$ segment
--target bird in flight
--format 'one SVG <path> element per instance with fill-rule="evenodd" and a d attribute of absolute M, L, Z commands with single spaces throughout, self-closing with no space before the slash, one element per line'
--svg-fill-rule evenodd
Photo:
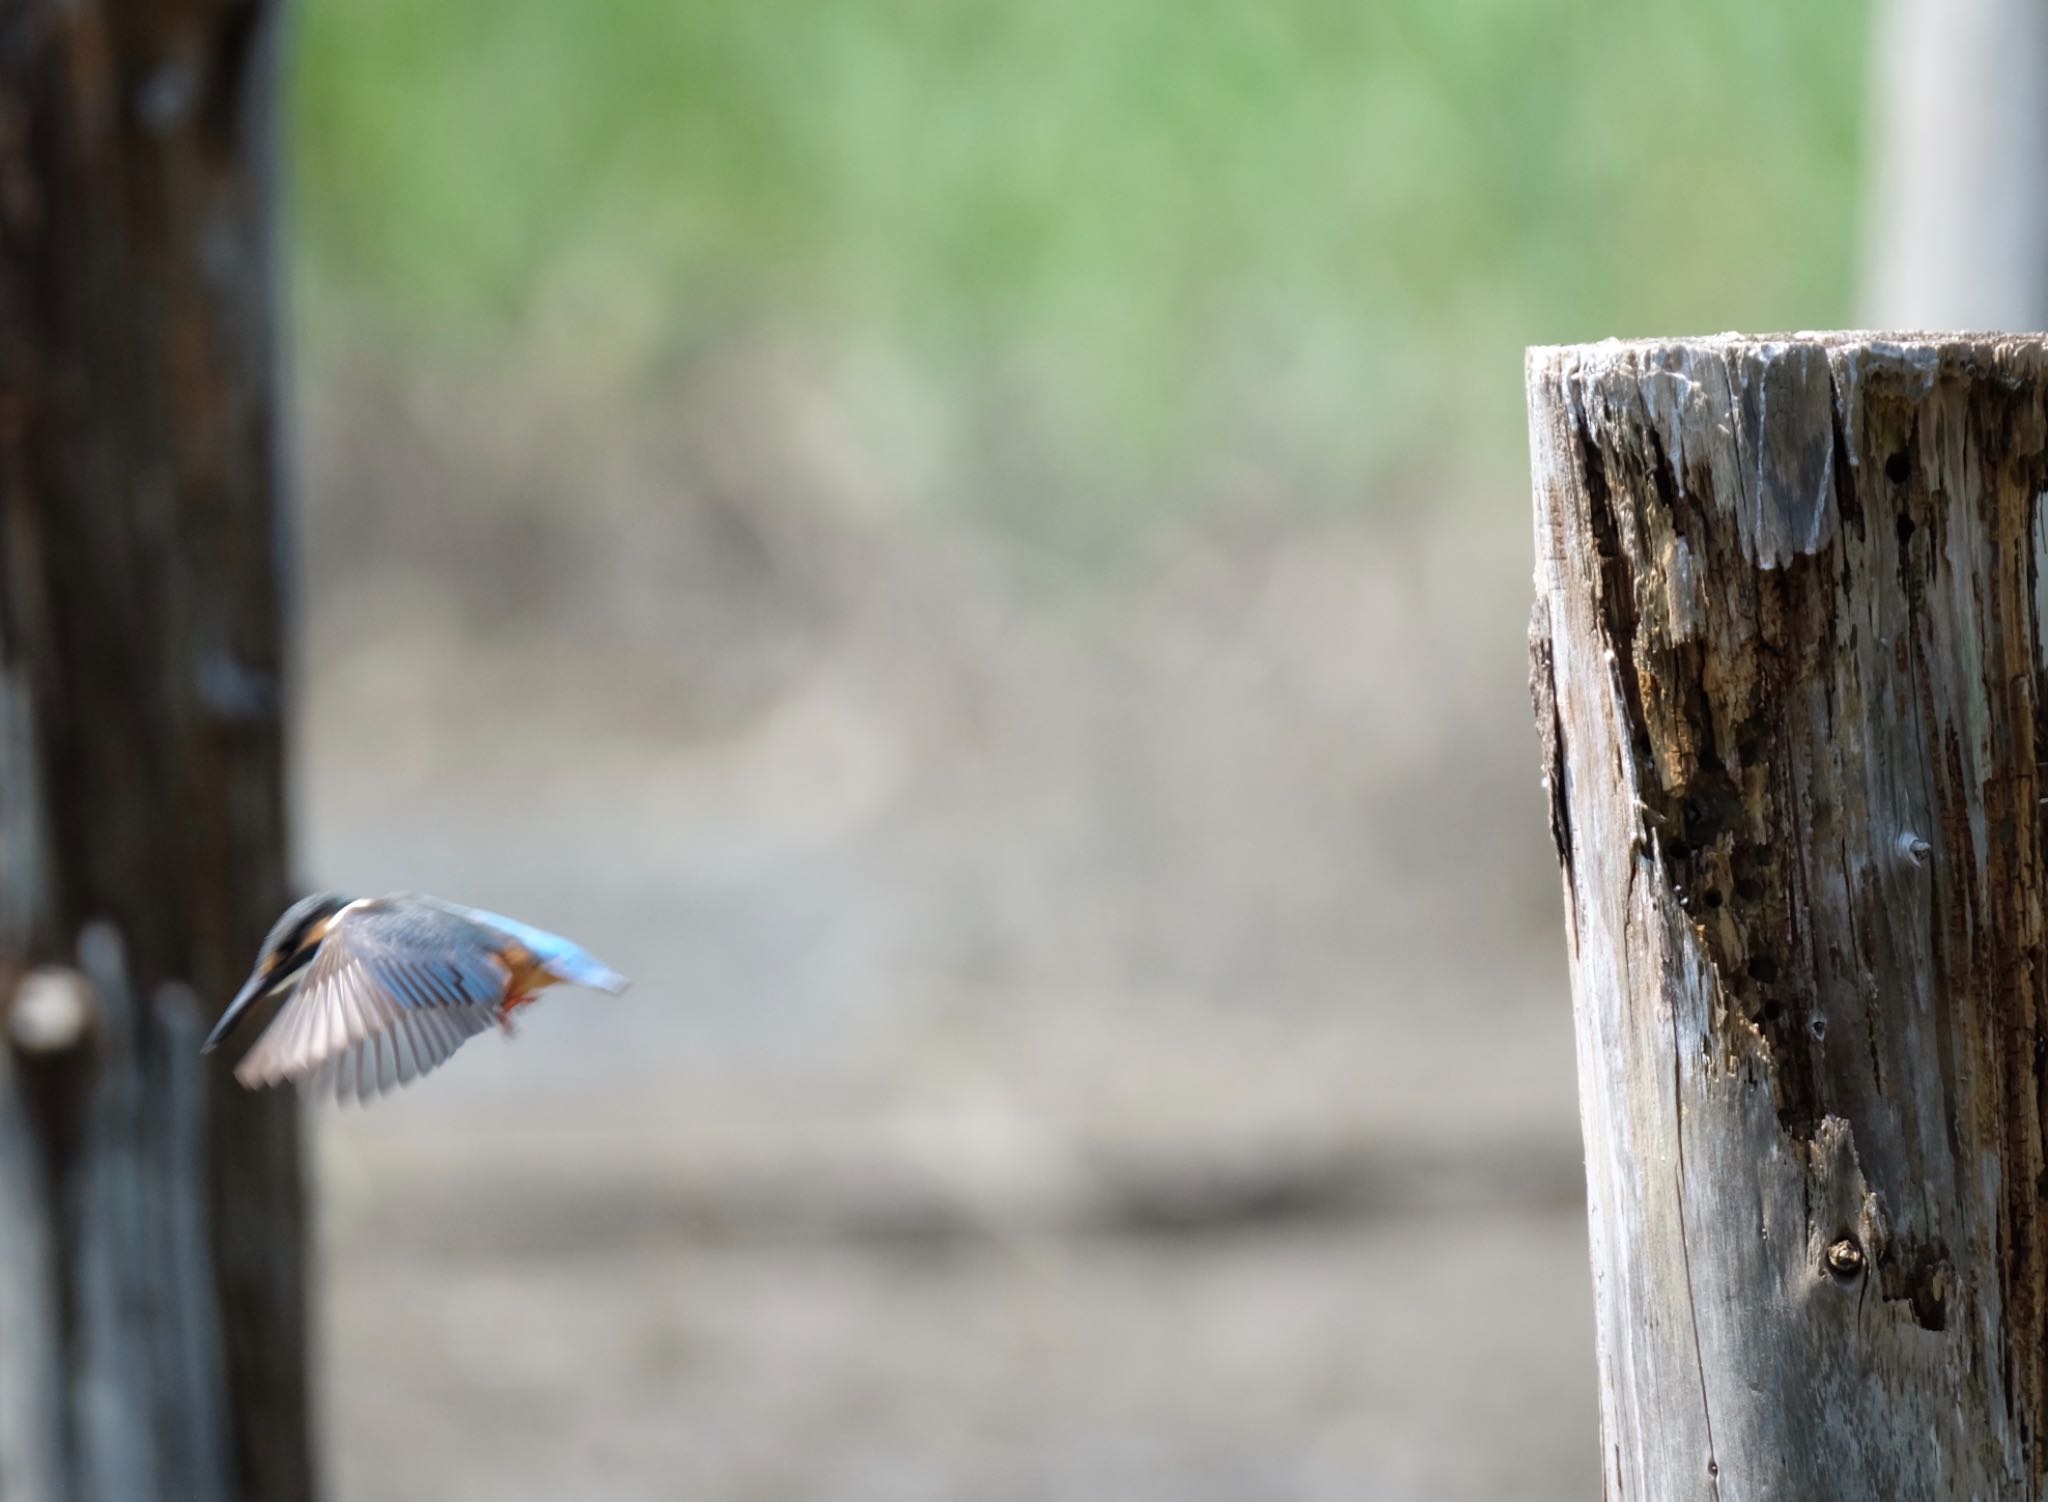
<path fill-rule="evenodd" d="M 252 972 L 201 1047 L 210 1052 L 262 998 L 284 993 L 284 1003 L 234 1071 L 237 1079 L 250 1090 L 295 1080 L 316 1096 L 363 1101 L 432 1071 L 471 1037 L 495 1025 L 510 1034 L 512 1014 L 548 985 L 567 983 L 619 994 L 628 982 L 567 939 L 501 916 L 409 892 L 360 900 L 323 892 L 302 899 L 286 911 L 266 937 Z"/>

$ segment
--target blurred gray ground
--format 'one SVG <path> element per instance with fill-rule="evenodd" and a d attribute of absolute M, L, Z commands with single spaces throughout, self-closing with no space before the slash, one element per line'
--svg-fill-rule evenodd
<path fill-rule="evenodd" d="M 341 1498 L 1282 1499 L 1582 1498 L 1597 1486 L 1593 1372 L 1567 996 L 1521 663 L 1530 549 L 1519 491 L 1382 518 L 1223 505 L 1102 559 L 892 501 L 785 382 L 734 399 L 753 424 L 695 413 L 588 441 L 589 413 L 520 406 L 507 391 L 340 376 L 307 397 L 306 671 L 299 754 L 306 877 L 349 890 L 426 889 L 570 933 L 637 981 L 624 999 L 559 992 L 528 1014 L 515 1045 L 480 1039 L 427 1088 L 322 1121 L 326 1451 Z"/>

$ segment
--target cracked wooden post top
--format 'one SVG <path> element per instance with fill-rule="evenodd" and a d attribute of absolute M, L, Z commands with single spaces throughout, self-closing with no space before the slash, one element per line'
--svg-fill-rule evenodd
<path fill-rule="evenodd" d="M 2048 474 L 2048 342 L 2038 336 L 1856 333 L 1638 341 L 1531 350 L 1527 370 L 1536 520 L 1533 688 L 1564 888 L 1586 1148 L 1607 1489 L 1612 1498 L 2041 1498 L 2048 1491 L 2048 958 L 2043 951 L 2048 830 L 2040 765 L 2048 717 L 2041 559 Z"/>

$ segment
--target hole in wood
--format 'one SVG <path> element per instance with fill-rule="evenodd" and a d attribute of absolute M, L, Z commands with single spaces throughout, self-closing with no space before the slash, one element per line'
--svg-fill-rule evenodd
<path fill-rule="evenodd" d="M 1854 1236 L 1843 1236 L 1828 1246 L 1824 1255 L 1824 1260 L 1828 1273 L 1839 1282 L 1852 1282 L 1864 1273 L 1866 1262 L 1865 1253 Z"/>
<path fill-rule="evenodd" d="M 1910 457 L 1903 449 L 1890 455 L 1885 462 L 1884 471 L 1887 480 L 1896 485 L 1903 484 L 1907 481 L 1911 473 Z"/>

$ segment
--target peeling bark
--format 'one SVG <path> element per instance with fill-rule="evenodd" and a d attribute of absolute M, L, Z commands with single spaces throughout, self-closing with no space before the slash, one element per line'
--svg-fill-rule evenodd
<path fill-rule="evenodd" d="M 0 8 L 0 1502 L 309 1497 L 300 1152 L 291 1098 L 247 1097 L 199 1059 L 200 999 L 228 995 L 285 894 L 280 710 L 279 491 L 268 180 L 277 6 L 265 0 L 17 0 Z"/>
<path fill-rule="evenodd" d="M 1804 335 L 1538 349 L 1528 360 L 1539 594 L 1531 631 L 1534 687 L 1566 900 L 1587 1164 L 1608 1495 L 1641 1498 L 2039 1498 L 2048 1494 L 2048 1205 L 2042 751 L 2048 703 L 2040 558 L 2048 477 L 2048 343 L 2036 338 Z"/>

